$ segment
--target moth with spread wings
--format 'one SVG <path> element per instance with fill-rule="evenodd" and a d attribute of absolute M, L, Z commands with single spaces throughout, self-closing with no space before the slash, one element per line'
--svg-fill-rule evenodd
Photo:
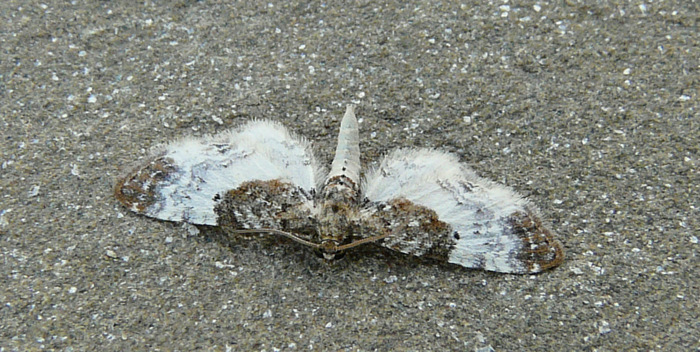
<path fill-rule="evenodd" d="M 397 149 L 390 153 L 361 180 L 358 122 L 350 104 L 341 123 L 335 156 L 328 174 L 317 162 L 309 142 L 292 134 L 280 124 L 269 121 L 252 121 L 240 128 L 204 138 L 180 140 L 157 149 L 146 164 L 118 181 L 115 191 L 116 198 L 132 211 L 158 219 L 204 225 L 216 225 L 231 233 L 266 233 L 284 236 L 316 249 L 328 260 L 350 248 L 367 243 L 374 243 L 403 253 L 434 258 L 466 267 L 508 273 L 535 273 L 560 265 L 564 256 L 562 246 L 542 223 L 534 206 L 514 191 L 481 178 L 453 155 L 430 149 Z"/>

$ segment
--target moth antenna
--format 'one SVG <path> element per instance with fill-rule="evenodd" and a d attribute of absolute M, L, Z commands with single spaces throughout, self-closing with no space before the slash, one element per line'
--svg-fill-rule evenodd
<path fill-rule="evenodd" d="M 388 237 L 393 233 L 389 232 L 388 233 L 361 239 L 344 245 L 339 246 L 335 249 L 338 251 L 342 251 L 362 245 L 366 243 L 374 242 Z"/>
<path fill-rule="evenodd" d="M 259 233 L 261 234 L 266 233 L 283 236 L 301 244 L 317 249 L 321 248 L 321 245 L 304 239 L 292 233 L 284 231 L 274 229 L 264 228 L 259 229 L 240 229 L 234 230 L 231 232 L 242 234 L 255 233 Z"/>

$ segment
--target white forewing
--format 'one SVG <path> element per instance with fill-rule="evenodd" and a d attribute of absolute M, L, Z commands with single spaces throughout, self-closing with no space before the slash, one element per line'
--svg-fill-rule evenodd
<path fill-rule="evenodd" d="M 453 155 L 429 149 L 398 149 L 387 155 L 377 168 L 369 172 L 363 184 L 364 196 L 374 202 L 388 202 L 395 199 L 404 198 L 414 203 L 434 210 L 442 221 L 450 225 L 457 233 L 454 248 L 450 251 L 448 261 L 462 266 L 504 272 L 522 272 L 527 271 L 515 257 L 523 246 L 522 240 L 504 230 L 504 220 L 517 211 L 525 212 L 527 201 L 513 191 L 478 177 L 470 168 L 463 164 Z"/>
<path fill-rule="evenodd" d="M 151 162 L 123 179 L 117 186 L 117 198 L 133 210 L 158 219 L 173 221 L 184 221 L 195 224 L 216 225 L 215 202 L 214 197 L 218 194 L 239 187 L 243 182 L 257 180 L 278 180 L 291 183 L 310 195 L 323 178 L 323 171 L 318 167 L 309 142 L 292 135 L 280 124 L 269 121 L 253 121 L 236 130 L 231 130 L 209 137 L 183 139 L 158 148 Z"/>

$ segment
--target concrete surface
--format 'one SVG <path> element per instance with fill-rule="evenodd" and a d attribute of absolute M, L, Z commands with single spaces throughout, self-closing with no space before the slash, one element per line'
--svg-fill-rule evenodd
<path fill-rule="evenodd" d="M 698 4 L 694 1 L 632 1 L 621 2 L 543 1 L 471 3 L 418 1 L 299 2 L 187 1 L 3 1 L 0 5 L 0 137 L 0 351 L 50 350 L 173 350 L 514 351 L 590 350 L 686 351 L 700 349 L 698 254 L 699 203 Z M 274 118 L 315 142 L 321 159 L 329 162 L 345 103 L 358 103 L 364 162 L 369 165 L 395 146 L 429 146 L 455 152 L 484 176 L 516 188 L 539 206 L 567 249 L 567 258 L 560 268 L 535 276 L 515 276 L 476 271 L 367 248 L 351 252 L 342 260 L 329 265 L 290 241 L 227 238 L 213 229 L 198 229 L 134 215 L 117 203 L 111 194 L 117 176 L 144 157 L 150 147 L 177 137 L 221 131 L 252 118 Z"/>

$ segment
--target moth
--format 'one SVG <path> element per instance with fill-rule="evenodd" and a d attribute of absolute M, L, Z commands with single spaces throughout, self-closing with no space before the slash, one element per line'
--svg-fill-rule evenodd
<path fill-rule="evenodd" d="M 361 175 L 358 123 L 352 105 L 348 105 L 341 123 L 336 151 L 329 171 L 319 164 L 308 141 L 291 133 L 279 123 L 271 121 L 252 121 L 239 128 L 202 138 L 187 138 L 156 148 L 146 163 L 117 181 L 115 198 L 131 211 L 161 220 L 219 226 L 229 234 L 259 233 L 283 236 L 315 249 L 326 259 L 334 259 L 348 249 L 370 243 L 408 254 L 490 271 L 521 274 L 536 273 L 559 265 L 565 256 L 562 246 L 555 238 L 552 231 L 543 224 L 535 206 L 511 189 L 483 179 L 454 155 L 431 149 L 396 149 L 384 157 L 378 165 Z"/>

